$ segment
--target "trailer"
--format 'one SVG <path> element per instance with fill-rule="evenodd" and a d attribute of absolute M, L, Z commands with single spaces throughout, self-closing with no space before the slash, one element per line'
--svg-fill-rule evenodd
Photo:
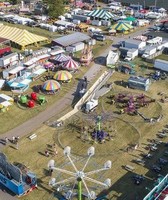
<path fill-rule="evenodd" d="M 131 76 L 128 81 L 128 86 L 133 89 L 138 89 L 146 91 L 149 89 L 150 82 L 151 83 L 149 78 L 145 78 L 140 76 Z"/>
<path fill-rule="evenodd" d="M 146 58 L 156 53 L 157 49 L 156 47 L 148 46 L 145 50 L 143 54 L 142 53 L 142 58 Z"/>
<path fill-rule="evenodd" d="M 159 59 L 156 59 L 154 64 L 154 68 L 162 70 L 166 72 L 168 72 L 168 61 L 163 60 Z"/>
<path fill-rule="evenodd" d="M 22 196 L 27 194 L 37 187 L 37 179 L 35 174 L 29 171 L 27 167 L 22 164 L 18 163 L 17 163 L 14 165 L 8 162 L 7 158 L 6 157 L 3 153 L 0 153 L 0 183 L 11 191 L 16 195 L 18 196 Z"/>
<path fill-rule="evenodd" d="M 119 53 L 117 52 L 113 52 L 115 51 L 110 50 L 106 58 L 106 66 L 112 68 L 116 67 L 115 66 L 115 65 L 119 59 Z"/>
<path fill-rule="evenodd" d="M 98 100 L 96 99 L 91 99 L 91 100 L 85 103 L 83 107 L 83 111 L 87 113 L 94 111 L 98 105 Z"/>
<path fill-rule="evenodd" d="M 90 19 L 90 17 L 83 15 L 72 15 L 73 20 L 80 20 L 80 22 L 84 22 L 85 23 L 89 21 Z"/>
<path fill-rule="evenodd" d="M 124 60 L 126 61 L 130 61 L 135 59 L 136 56 L 138 56 L 138 49 L 130 49 L 127 53 L 127 54 Z"/>
<path fill-rule="evenodd" d="M 141 49 L 145 47 L 146 46 L 146 42 L 145 41 L 141 41 L 132 39 L 126 39 L 128 40 L 124 41 L 124 47 L 128 48 Z"/>
<path fill-rule="evenodd" d="M 147 43 L 149 45 L 158 45 L 162 43 L 163 38 L 161 37 L 155 37 L 155 38 L 148 40 Z"/>
<path fill-rule="evenodd" d="M 19 57 L 17 53 L 13 53 L 9 54 L 0 58 L 0 67 L 6 68 L 4 67 L 11 66 L 17 64 L 17 63 L 19 59 Z"/>

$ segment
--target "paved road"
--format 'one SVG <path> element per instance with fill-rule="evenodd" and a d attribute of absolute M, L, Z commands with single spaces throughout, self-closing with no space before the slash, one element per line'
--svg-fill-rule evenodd
<path fill-rule="evenodd" d="M 51 117 L 56 116 L 57 113 L 61 113 L 66 106 L 71 105 L 72 101 L 74 97 L 73 95 L 76 90 L 75 86 L 73 89 L 68 92 L 65 96 L 58 101 L 36 116 L 32 118 L 24 123 L 13 129 L 1 135 L 2 140 L 4 137 L 12 138 L 12 136 L 17 136 L 21 137 L 27 135 L 27 134 L 32 132 L 37 129 L 45 122 L 51 118 Z M 104 66 L 101 64 L 93 64 L 89 69 L 84 76 L 87 76 L 88 81 L 91 81 L 96 75 Z M 0 200 L 16 200 L 16 198 L 12 196 L 5 192 L 0 191 Z M 111 47 L 110 47 L 104 51 L 98 58 L 97 56 L 97 61 L 100 63 L 104 63 L 104 59 Z M 120 41 L 123 40 L 123 37 L 112 37 L 114 40 L 114 44 L 116 44 Z M 142 34 L 143 31 L 141 30 L 142 31 L 138 31 L 135 33 L 131 33 L 129 36 L 131 36 L 131 37 Z M 3 147 L 3 144 L 0 143 L 0 149 L 4 148 Z M 123 36 L 126 40 L 128 37 L 128 36 Z M 145 27 L 144 30 L 146 29 Z"/>

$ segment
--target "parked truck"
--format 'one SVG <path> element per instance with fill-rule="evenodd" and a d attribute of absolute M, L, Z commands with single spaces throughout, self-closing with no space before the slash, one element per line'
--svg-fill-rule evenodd
<path fill-rule="evenodd" d="M 126 61 L 130 61 L 135 59 L 136 56 L 138 56 L 138 49 L 130 49 L 127 53 L 127 54 L 124 60 Z"/>
<path fill-rule="evenodd" d="M 91 100 L 85 103 L 83 107 L 83 111 L 87 113 L 94 111 L 98 105 L 98 100 L 96 99 L 91 99 Z"/>
<path fill-rule="evenodd" d="M 148 46 L 145 50 L 143 54 L 142 53 L 142 58 L 146 58 L 156 53 L 157 49 L 156 47 Z"/>
<path fill-rule="evenodd" d="M 162 70 L 168 72 L 168 61 L 163 60 L 159 59 L 156 59 L 154 64 L 154 68 Z"/>

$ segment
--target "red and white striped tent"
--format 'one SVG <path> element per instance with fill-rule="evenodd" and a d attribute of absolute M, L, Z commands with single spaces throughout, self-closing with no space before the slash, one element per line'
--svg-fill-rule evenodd
<path fill-rule="evenodd" d="M 58 54 L 54 59 L 56 61 L 62 63 L 60 62 L 65 62 L 71 59 L 71 57 L 61 53 L 62 54 Z"/>
<path fill-rule="evenodd" d="M 69 71 L 74 71 L 78 69 L 79 68 L 79 64 L 72 59 L 68 60 L 68 61 L 64 63 L 63 68 Z"/>

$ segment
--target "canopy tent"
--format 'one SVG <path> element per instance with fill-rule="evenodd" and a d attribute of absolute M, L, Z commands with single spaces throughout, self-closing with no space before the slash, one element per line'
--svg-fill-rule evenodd
<path fill-rule="evenodd" d="M 7 39 L 19 45 L 22 49 L 26 48 L 24 47 L 31 44 L 36 44 L 38 42 L 45 41 L 49 40 L 45 37 L 34 34 L 31 33 L 26 30 L 24 30 L 17 28 L 3 25 L 1 26 L 0 27 L 0 37 L 6 38 Z"/>
<path fill-rule="evenodd" d="M 106 20 L 111 19 L 116 17 L 117 16 L 105 10 L 101 9 L 102 10 L 94 10 L 89 13 L 88 16 L 91 17 L 102 19 Z"/>
<path fill-rule="evenodd" d="M 52 69 L 54 66 L 54 64 L 50 62 L 45 62 L 44 64 L 44 68 L 47 69 Z"/>
<path fill-rule="evenodd" d="M 67 69 L 69 71 L 74 71 L 78 69 L 79 68 L 79 64 L 72 59 L 71 59 L 66 62 L 65 63 L 63 66 L 63 68 Z"/>
<path fill-rule="evenodd" d="M 67 56 L 64 54 L 59 54 L 53 59 L 56 61 L 62 63 L 60 62 L 65 62 L 71 59 L 71 57 Z"/>
<path fill-rule="evenodd" d="M 63 70 L 56 72 L 56 73 L 53 78 L 58 81 L 66 81 L 67 82 L 68 80 L 69 82 L 72 77 L 71 73 L 65 70 Z"/>
<path fill-rule="evenodd" d="M 56 91 L 60 89 L 60 85 L 57 81 L 53 80 L 47 80 L 47 82 L 46 80 L 42 86 L 42 89 L 46 91 Z"/>
<path fill-rule="evenodd" d="M 133 21 L 131 22 L 137 21 L 137 19 L 131 16 L 130 16 L 125 19 L 123 20 L 129 21 Z"/>
<path fill-rule="evenodd" d="M 133 26 L 127 23 L 121 22 L 120 22 L 116 24 L 112 26 L 111 25 L 111 29 L 112 29 L 123 32 L 126 31 L 130 31 L 128 30 L 133 29 Z"/>

